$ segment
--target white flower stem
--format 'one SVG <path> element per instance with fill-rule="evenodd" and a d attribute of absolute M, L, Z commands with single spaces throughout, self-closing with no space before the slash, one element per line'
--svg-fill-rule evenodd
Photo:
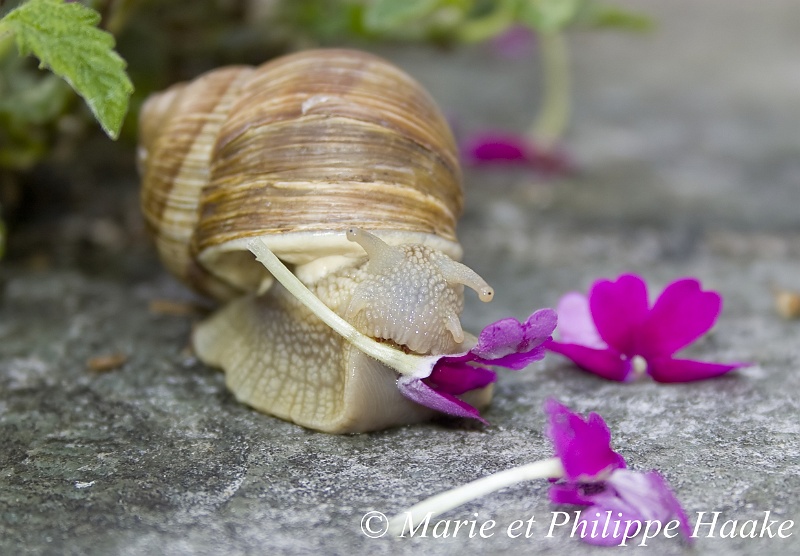
<path fill-rule="evenodd" d="M 514 484 L 528 480 L 552 478 L 561 478 L 565 474 L 560 458 L 554 457 L 496 473 L 471 482 L 467 484 L 434 496 L 425 500 L 398 514 L 390 519 L 388 531 L 393 537 L 404 533 L 405 525 L 409 522 L 415 526 L 425 519 L 430 513 L 432 518 L 472 500 Z"/>
<path fill-rule="evenodd" d="M 247 242 L 249 250 L 255 254 L 258 261 L 265 266 L 275 279 L 279 282 L 304 305 L 326 324 L 361 351 L 402 374 L 410 376 L 427 377 L 440 356 L 423 356 L 408 354 L 385 344 L 380 343 L 361 333 L 327 306 L 294 275 L 260 239 L 256 238 Z"/>

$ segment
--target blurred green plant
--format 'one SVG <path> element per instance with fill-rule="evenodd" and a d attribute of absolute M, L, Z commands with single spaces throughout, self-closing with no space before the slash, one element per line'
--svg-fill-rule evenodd
<path fill-rule="evenodd" d="M 30 0 L 3 14 L 0 21 L 0 115 L 2 146 L 0 150 L 0 166 L 11 168 L 26 168 L 36 162 L 46 152 L 46 141 L 40 129 L 62 114 L 69 100 L 69 92 L 64 82 L 82 97 L 107 135 L 114 139 L 118 136 L 128 105 L 133 86 L 125 71 L 125 62 L 114 50 L 115 41 L 110 33 L 96 28 L 101 18 L 96 11 L 82 4 L 57 0 Z M 31 54 L 39 60 L 39 68 L 49 69 L 53 74 L 33 77 L 21 59 Z M 5 227 L 0 219 L 0 257 L 5 251 Z M 19 57 L 10 56 L 12 41 L 17 46 Z"/>
<path fill-rule="evenodd" d="M 85 130 L 88 119 L 77 92 L 107 135 L 133 137 L 136 112 L 147 93 L 225 63 L 258 63 L 284 51 L 320 45 L 335 45 L 382 41 L 415 41 L 447 46 L 484 41 L 499 36 L 515 26 L 523 25 L 536 33 L 544 74 L 544 93 L 541 108 L 530 135 L 543 144 L 553 144 L 563 132 L 569 113 L 568 57 L 563 32 L 571 28 L 648 29 L 649 19 L 593 0 L 172 0 L 168 3 L 161 0 L 0 0 L 0 190 L 9 173 L 24 171 L 62 148 L 81 144 L 74 137 Z M 129 74 L 138 87 L 134 93 Z"/>
<path fill-rule="evenodd" d="M 630 31 L 644 31 L 651 27 L 651 21 L 645 16 L 592 0 L 413 0 L 405 3 L 392 0 L 374 0 L 366 4 L 364 16 L 365 28 L 372 32 L 395 33 L 401 36 L 411 33 L 424 33 L 431 37 L 464 43 L 480 42 L 502 35 L 515 26 L 523 26 L 534 32 L 537 39 L 544 77 L 543 82 L 543 95 L 537 116 L 527 134 L 530 139 L 542 149 L 550 149 L 559 141 L 569 120 L 570 102 L 569 55 L 563 32 L 571 28 L 614 29 Z"/>
<path fill-rule="evenodd" d="M 96 27 L 102 17 L 95 10 L 79 3 L 59 0 L 29 0 L 4 16 L 0 21 L 0 36 L 5 42 L 13 37 L 21 56 L 33 55 L 39 59 L 39 67 L 48 69 L 68 83 L 85 101 L 107 135 L 113 139 L 118 136 L 128 105 L 133 86 L 125 71 L 125 61 L 114 51 L 115 41 L 111 34 Z M 48 97 L 59 99 L 63 94 L 45 79 L 41 82 L 45 87 L 44 101 L 37 104 L 28 103 L 28 118 L 35 121 L 53 113 L 53 103 L 46 103 Z M 26 117 L 15 107 L 9 107 L 10 117 Z"/>
<path fill-rule="evenodd" d="M 192 77 L 192 67 L 201 71 L 219 63 L 264 59 L 264 54 L 313 45 L 360 41 L 421 41 L 447 45 L 481 42 L 497 36 L 520 24 L 536 32 L 544 68 L 545 95 L 535 136 L 559 137 L 568 115 L 568 57 L 562 34 L 568 28 L 612 28 L 632 30 L 648 29 L 649 19 L 593 0 L 176 0 L 166 3 L 155 0 L 85 0 L 84 4 L 62 0 L 0 1 L 0 168 L 27 169 L 47 155 L 59 130 L 59 120 L 66 114 L 81 113 L 67 82 L 84 100 L 109 137 L 119 135 L 133 87 L 125 72 L 125 61 L 114 51 L 115 37 L 140 93 L 133 97 L 133 113 L 145 94 L 176 79 Z M 28 55 L 39 58 L 39 68 L 46 67 L 62 79 L 36 69 Z M 189 68 L 187 76 L 175 68 Z M 226 50 L 234 54 L 219 56 Z"/>
<path fill-rule="evenodd" d="M 324 0 L 309 0 L 304 2 L 283 2 L 277 15 L 292 28 L 297 29 L 301 36 L 322 38 L 329 41 L 351 38 L 371 40 L 425 41 L 445 45 L 482 42 L 499 36 L 518 26 L 528 28 L 536 35 L 543 76 L 543 93 L 537 116 L 526 136 L 541 148 L 546 150 L 554 147 L 563 135 L 569 119 L 570 104 L 569 55 L 564 33 L 572 29 L 612 29 L 637 32 L 649 30 L 653 23 L 646 16 L 595 0 L 342 0 L 335 2 Z"/>
<path fill-rule="evenodd" d="M 525 25 L 538 32 L 552 32 L 561 31 L 568 27 L 605 28 L 642 31 L 651 27 L 651 21 L 646 16 L 592 0 L 309 0 L 274 2 L 262 0 L 264 4 L 275 4 L 271 19 L 277 27 L 289 32 L 299 41 L 334 41 L 346 39 L 425 41 L 443 44 L 471 43 L 483 41 L 501 34 L 514 25 Z"/>

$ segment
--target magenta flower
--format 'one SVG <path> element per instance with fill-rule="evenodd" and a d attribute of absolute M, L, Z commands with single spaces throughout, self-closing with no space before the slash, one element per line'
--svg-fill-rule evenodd
<path fill-rule="evenodd" d="M 535 312 L 522 324 L 514 318 L 503 319 L 487 326 L 480 334 L 476 345 L 469 352 L 441 357 L 436 363 L 428 377 L 401 376 L 398 380 L 398 388 L 403 395 L 415 402 L 453 416 L 474 418 L 486 423 L 477 409 L 457 397 L 471 390 L 482 388 L 496 380 L 495 372 L 481 365 L 501 366 L 513 370 L 520 370 L 532 362 L 543 359 L 545 352 L 544 344 L 551 339 L 557 320 L 556 313 L 551 309 L 543 309 Z"/>
<path fill-rule="evenodd" d="M 592 412 L 586 419 L 553 399 L 548 399 L 544 407 L 550 418 L 548 434 L 554 444 L 555 451 L 564 469 L 563 477 L 565 481 L 552 484 L 550 491 L 551 502 L 587 506 L 578 519 L 577 529 L 583 541 L 599 545 L 618 545 L 641 532 L 646 520 L 658 521 L 663 528 L 672 520 L 677 520 L 677 526 L 688 540 L 691 534 L 686 514 L 660 474 L 655 471 L 643 473 L 627 470 L 624 458 L 611 449 L 609 430 L 602 417 Z M 628 521 L 639 524 L 634 531 L 627 525 Z"/>
<path fill-rule="evenodd" d="M 556 148 L 548 149 L 543 149 L 535 145 L 533 141 L 523 135 L 501 131 L 485 131 L 473 135 L 462 141 L 461 146 L 462 158 L 465 164 L 476 166 L 497 164 L 521 166 L 546 174 L 556 174 L 565 172 L 569 169 L 570 165 L 565 153 Z"/>
<path fill-rule="evenodd" d="M 643 371 L 659 382 L 686 382 L 716 377 L 748 364 L 744 363 L 721 364 L 673 358 L 675 353 L 695 341 L 712 327 L 720 312 L 722 300 L 718 292 L 702 291 L 696 279 L 681 279 L 669 284 L 650 308 L 648 300 L 647 286 L 641 277 L 631 274 L 619 276 L 616 281 L 600 280 L 592 284 L 588 297 L 574 292 L 566 295 L 559 301 L 558 309 L 560 341 L 549 341 L 546 347 L 551 351 L 566 356 L 582 369 L 610 380 L 629 381 Z"/>
<path fill-rule="evenodd" d="M 661 528 L 679 529 L 689 540 L 691 533 L 686 514 L 662 477 L 655 471 L 642 473 L 627 470 L 624 458 L 611 448 L 611 435 L 602 417 L 592 412 L 586 419 L 553 399 L 548 399 L 544 405 L 549 417 L 548 434 L 553 442 L 556 457 L 527 464 L 495 473 L 427 499 L 396 515 L 389 522 L 389 532 L 394 535 L 403 535 L 427 516 L 431 518 L 477 498 L 523 481 L 538 479 L 549 479 L 553 482 L 550 488 L 550 498 L 554 503 L 587 506 L 580 513 L 576 527 L 584 541 L 599 545 L 621 544 L 645 530 L 647 520 L 660 523 Z M 635 529 L 627 522 L 640 523 Z"/>

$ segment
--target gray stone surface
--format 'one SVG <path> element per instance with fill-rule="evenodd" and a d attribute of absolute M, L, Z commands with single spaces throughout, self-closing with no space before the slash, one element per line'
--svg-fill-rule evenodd
<path fill-rule="evenodd" d="M 447 421 L 362 435 L 328 437 L 243 408 L 224 390 L 223 375 L 196 362 L 185 349 L 194 316 L 170 316 L 147 311 L 152 299 L 188 298 L 141 248 L 108 255 L 93 272 L 78 264 L 59 264 L 40 271 L 21 261 L 4 264 L 0 332 L 0 554 L 425 554 L 517 553 L 600 554 L 612 549 L 588 548 L 563 530 L 545 538 L 552 510 L 543 481 L 512 487 L 452 511 L 448 517 L 497 521 L 493 538 L 368 539 L 359 530 L 360 517 L 370 510 L 392 513 L 427 496 L 495 471 L 550 456 L 551 448 L 543 433 L 542 400 L 553 395 L 577 410 L 601 412 L 611 427 L 615 446 L 635 469 L 661 469 L 690 514 L 718 511 L 722 520 L 795 519 L 790 538 L 699 538 L 694 549 L 661 537 L 642 549 L 654 554 L 800 554 L 799 323 L 780 319 L 772 308 L 773 287 L 800 288 L 800 70 L 800 8 L 796 1 L 627 1 L 653 15 L 660 25 L 650 37 L 589 33 L 574 37 L 575 116 L 568 141 L 582 172 L 547 184 L 518 172 L 468 172 L 468 207 L 460 230 L 468 263 L 494 285 L 498 293 L 493 305 L 468 302 L 464 323 L 471 329 L 510 314 L 521 318 L 534 308 L 554 305 L 563 292 L 586 289 L 594 279 L 636 270 L 658 289 L 676 277 L 691 275 L 724 294 L 726 308 L 713 333 L 691 349 L 698 358 L 721 361 L 748 360 L 756 364 L 717 380 L 685 385 L 660 385 L 647 381 L 624 385 L 599 380 L 552 356 L 520 373 L 501 375 L 487 428 Z M 484 49 L 435 54 L 425 49 L 383 51 L 422 79 L 465 130 L 490 125 L 521 128 L 530 117 L 536 72 L 529 60 L 502 65 Z M 119 351 L 129 355 L 122 368 L 104 373 L 86 370 L 88 357 Z M 531 539 L 506 537 L 504 526 L 536 515 Z"/>

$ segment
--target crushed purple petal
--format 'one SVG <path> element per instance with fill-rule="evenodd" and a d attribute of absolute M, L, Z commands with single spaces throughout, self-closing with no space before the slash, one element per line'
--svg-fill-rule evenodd
<path fill-rule="evenodd" d="M 481 417 L 479 411 L 474 407 L 450 394 L 443 392 L 438 392 L 418 378 L 403 376 L 397 380 L 398 388 L 403 396 L 419 404 L 452 416 L 476 419 L 487 425 L 489 423 Z"/>
<path fill-rule="evenodd" d="M 531 314 L 525 322 L 521 323 L 513 318 L 506 318 L 491 324 L 484 328 L 480 334 L 476 346 L 469 352 L 476 356 L 475 360 L 496 365 L 503 365 L 496 362 L 508 356 L 526 353 L 536 349 L 551 337 L 557 323 L 557 313 L 551 309 L 542 309 Z"/>
<path fill-rule="evenodd" d="M 485 387 L 496 381 L 496 373 L 491 370 L 462 363 L 453 363 L 441 362 L 435 366 L 434 370 L 429 377 L 423 379 L 425 383 L 436 391 L 456 395 L 460 395 L 472 390 Z"/>
<path fill-rule="evenodd" d="M 660 474 L 656 471 L 638 472 L 618 468 L 606 480 L 599 483 L 557 483 L 552 486 L 550 495 L 551 501 L 558 503 L 588 506 L 580 515 L 577 526 L 583 540 L 591 544 L 607 546 L 621 544 L 625 537 L 625 523 L 637 521 L 643 524 L 648 520 L 660 522 L 663 527 L 673 520 L 677 520 L 680 531 L 688 541 L 691 541 L 691 531 L 685 511 Z M 631 538 L 642 531 L 635 529 L 626 537 Z"/>
<path fill-rule="evenodd" d="M 441 357 L 435 364 L 429 376 L 420 378 L 400 377 L 397 384 L 402 395 L 424 406 L 455 416 L 475 418 L 487 423 L 480 416 L 478 410 L 455 397 L 476 389 L 484 388 L 496 380 L 496 373 L 479 364 L 501 366 L 514 370 L 522 369 L 530 363 L 542 359 L 545 354 L 544 343 L 549 341 L 557 323 L 556 313 L 551 309 L 542 309 L 534 312 L 523 324 L 513 318 L 507 318 L 489 325 L 481 333 L 475 348 L 465 353 Z"/>

